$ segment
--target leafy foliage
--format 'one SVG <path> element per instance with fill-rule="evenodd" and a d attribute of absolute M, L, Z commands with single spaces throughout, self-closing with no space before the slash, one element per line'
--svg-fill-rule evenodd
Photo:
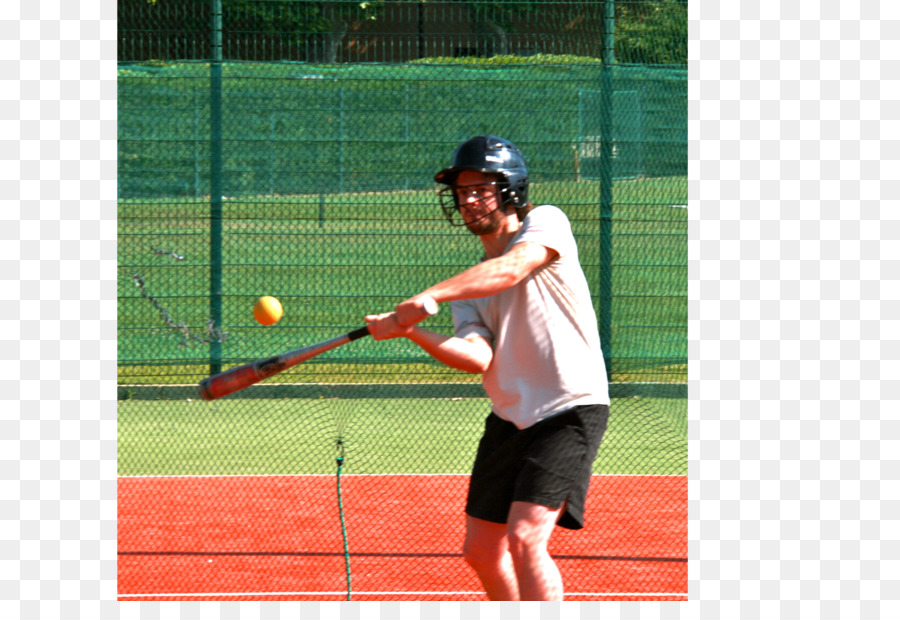
<path fill-rule="evenodd" d="M 288 0 L 222 0 L 223 47 L 226 58 L 249 60 L 289 59 L 315 61 L 319 60 L 332 61 L 338 44 L 351 25 L 378 18 L 386 1 L 349 2 Z M 209 33 L 211 29 L 211 0 L 118 0 L 119 60 L 145 60 L 149 57 L 175 59 L 206 59 L 209 54 Z M 149 39 L 153 42 L 142 46 L 134 41 Z M 154 50 L 149 56 L 148 48 Z"/>
<path fill-rule="evenodd" d="M 415 25 L 388 23 L 409 18 L 410 13 L 396 9 L 387 14 L 388 1 L 222 0 L 223 54 L 228 60 L 335 62 L 347 54 L 346 36 L 378 38 L 383 46 L 410 34 L 391 32 L 392 28 L 402 27 L 415 29 Z M 562 35 L 597 41 L 602 3 L 547 2 L 536 0 L 493 2 L 466 0 L 429 1 L 429 21 L 463 23 L 462 35 L 478 42 L 470 53 L 479 57 L 501 57 L 502 65 L 521 61 L 507 59 L 527 39 L 526 47 L 541 50 L 540 37 Z M 149 59 L 208 59 L 210 46 L 211 0 L 118 0 L 119 61 L 145 61 Z M 615 52 L 617 63 L 683 65 L 687 62 L 687 0 L 616 0 Z M 378 20 L 385 24 L 374 29 L 363 24 Z M 427 37 L 446 37 L 450 34 L 430 32 Z M 576 48 L 557 47 L 555 51 L 571 51 Z M 406 5 L 426 5 L 406 1 Z M 392 2 L 392 8 L 405 3 Z M 532 57 L 528 62 L 542 63 Z M 536 27 L 545 31 L 536 35 Z M 405 56 L 392 61 L 409 59 Z"/>
<path fill-rule="evenodd" d="M 615 55 L 618 62 L 648 64 L 687 64 L 687 0 L 653 0 L 644 2 L 617 3 L 616 10 Z"/>
<path fill-rule="evenodd" d="M 437 65 L 446 64 L 469 65 L 475 68 L 480 67 L 491 68 L 504 65 L 570 65 L 597 64 L 602 61 L 596 58 L 566 54 L 537 54 L 529 56 L 509 55 L 500 55 L 489 57 L 466 56 L 462 57 L 444 57 L 424 58 L 412 60 L 407 64 Z"/>

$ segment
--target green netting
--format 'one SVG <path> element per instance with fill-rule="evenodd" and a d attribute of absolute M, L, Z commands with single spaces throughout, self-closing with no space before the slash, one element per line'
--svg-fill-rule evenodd
<path fill-rule="evenodd" d="M 489 72 L 450 66 L 352 66 L 327 83 L 298 81 L 295 77 L 320 69 L 226 63 L 223 84 L 224 302 L 225 362 L 267 354 L 247 309 L 262 291 L 284 300 L 291 311 L 279 330 L 294 329 L 294 343 L 324 337 L 336 328 L 355 325 L 367 310 L 392 307 L 392 301 L 473 263 L 480 249 L 444 223 L 434 196 L 433 172 L 443 167 L 456 145 L 472 135 L 491 132 L 509 137 L 527 153 L 535 200 L 561 206 L 573 221 L 587 270 L 596 272 L 599 240 L 599 122 L 596 68 L 541 65 Z M 177 297 L 182 321 L 202 333 L 208 320 L 210 148 L 209 107 L 197 91 L 207 82 L 188 75 L 209 71 L 197 65 L 175 65 L 146 77 L 126 67 L 119 78 L 120 180 L 120 361 L 129 362 L 192 360 L 202 363 L 207 354 L 202 347 L 164 348 L 151 326 L 154 311 L 143 292 L 159 299 Z M 612 158 L 616 220 L 622 222 L 613 239 L 623 247 L 614 254 L 614 300 L 661 296 L 672 310 L 644 328 L 660 334 L 684 327 L 686 252 L 684 243 L 686 190 L 685 71 L 622 67 L 613 76 L 616 132 Z M 653 346 L 623 354 L 617 338 L 615 356 L 646 358 L 651 365 L 686 358 L 685 340 L 675 337 L 668 348 Z M 331 307 L 316 321 L 297 311 L 318 305 Z M 384 357 L 384 345 L 360 344 L 366 356 Z M 173 331 L 167 340 L 180 343 L 183 336 Z M 145 287 L 136 286 L 133 275 L 144 276 Z"/>
<path fill-rule="evenodd" d="M 407 340 L 354 342 L 213 404 L 198 400 L 195 384 L 211 372 L 336 336 L 361 325 L 366 314 L 388 310 L 398 302 L 480 260 L 481 246 L 467 231 L 449 227 L 440 213 L 432 179 L 461 141 L 484 132 L 502 136 L 521 147 L 529 164 L 532 200 L 560 206 L 570 218 L 597 309 L 612 381 L 611 420 L 595 469 L 587 528 L 554 546 L 569 597 L 580 599 L 680 596 L 686 592 L 687 131 L 686 12 L 681 1 L 615 3 L 616 64 L 603 66 L 602 2 L 349 2 L 223 1 L 221 64 L 211 61 L 213 2 L 119 2 L 119 151 L 118 274 L 120 597 L 229 598 L 345 598 L 348 561 L 353 575 L 353 598 L 480 598 L 480 586 L 460 557 L 465 481 L 488 406 L 477 377 L 443 367 Z M 276 296 L 286 309 L 282 321 L 268 328 L 256 324 L 250 308 L 260 295 Z M 446 309 L 423 325 L 450 335 L 452 321 Z"/>

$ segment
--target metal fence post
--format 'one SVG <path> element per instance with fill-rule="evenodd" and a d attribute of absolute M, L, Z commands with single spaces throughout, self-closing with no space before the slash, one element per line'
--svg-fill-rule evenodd
<path fill-rule="evenodd" d="M 613 65 L 615 61 L 614 47 L 615 5 L 614 0 L 606 0 L 603 7 L 602 36 L 601 100 L 600 113 L 600 205 L 601 209 L 600 232 L 600 279 L 599 302 L 599 330 L 606 368 L 607 376 L 611 381 L 611 361 L 613 349 L 612 328 L 612 254 L 613 198 L 612 192 L 613 178 L 613 146 L 614 142 L 613 129 Z"/>
<path fill-rule="evenodd" d="M 222 190 L 222 0 L 211 0 L 212 17 L 211 23 L 210 104 L 210 317 L 214 330 L 221 330 L 222 320 Z M 212 337 L 210 341 L 210 374 L 220 373 L 222 355 L 220 338 Z"/>
<path fill-rule="evenodd" d="M 342 83 L 339 88 L 339 177 L 338 188 L 341 195 L 345 190 L 344 178 L 345 162 L 345 129 L 344 124 L 345 120 L 344 115 L 344 87 Z"/>

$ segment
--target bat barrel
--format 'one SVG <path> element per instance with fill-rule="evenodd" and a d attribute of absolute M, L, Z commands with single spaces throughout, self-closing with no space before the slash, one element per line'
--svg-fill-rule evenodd
<path fill-rule="evenodd" d="M 201 398 L 207 401 L 213 401 L 217 396 L 215 395 L 213 387 L 210 385 L 212 377 L 203 379 L 199 384 L 198 387 Z"/>
<path fill-rule="evenodd" d="M 346 334 L 300 349 L 295 350 L 284 354 L 263 359 L 232 369 L 204 379 L 199 384 L 199 393 L 204 400 L 211 401 L 241 390 L 327 351 L 369 334 L 368 329 L 364 327 Z"/>
<path fill-rule="evenodd" d="M 202 380 L 199 385 L 200 394 L 203 399 L 209 401 L 223 397 L 256 383 L 266 377 L 261 376 L 257 367 L 259 363 L 257 362 L 229 370 Z"/>

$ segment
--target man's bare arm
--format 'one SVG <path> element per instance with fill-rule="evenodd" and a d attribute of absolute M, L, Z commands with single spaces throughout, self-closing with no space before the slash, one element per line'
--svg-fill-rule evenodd
<path fill-rule="evenodd" d="M 492 362 L 493 352 L 491 343 L 482 337 L 474 335 L 467 338 L 451 337 L 415 326 L 401 327 L 397 320 L 397 314 L 393 312 L 379 315 L 365 316 L 371 335 L 377 340 L 384 340 L 399 337 L 409 338 L 439 362 L 457 369 L 472 373 L 484 373 Z"/>
<path fill-rule="evenodd" d="M 420 297 L 429 296 L 439 303 L 461 299 L 487 297 L 501 292 L 516 285 L 536 269 L 555 259 L 559 255 L 556 251 L 539 244 L 530 242 L 517 243 L 509 252 L 498 257 L 486 260 L 450 278 L 432 286 L 413 297 L 398 304 L 395 310 L 402 322 L 413 322 L 420 313 Z"/>

